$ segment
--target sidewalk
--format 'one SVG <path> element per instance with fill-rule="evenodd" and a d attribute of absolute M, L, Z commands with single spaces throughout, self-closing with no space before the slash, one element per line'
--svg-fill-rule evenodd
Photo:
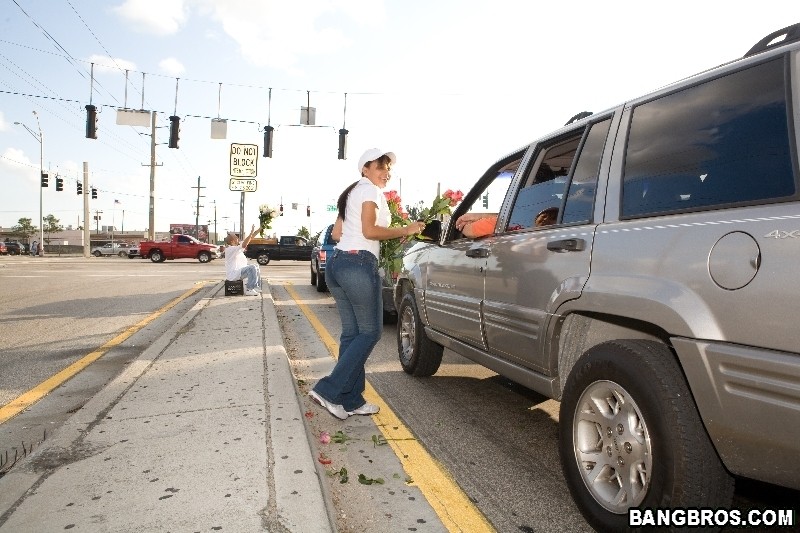
<path fill-rule="evenodd" d="M 154 531 L 279 531 L 328 532 L 333 530 L 327 501 L 310 447 L 295 384 L 267 285 L 262 297 L 225 297 L 222 283 L 216 285 L 177 323 L 63 425 L 53 436 L 0 480 L 0 532 L 57 531 L 125 532 Z"/>

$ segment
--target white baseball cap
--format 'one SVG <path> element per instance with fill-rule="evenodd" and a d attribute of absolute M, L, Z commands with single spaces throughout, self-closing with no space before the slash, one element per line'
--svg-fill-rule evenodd
<path fill-rule="evenodd" d="M 396 164 L 396 155 L 392 152 L 384 151 L 378 148 L 370 148 L 365 151 L 362 155 L 359 160 L 357 169 L 360 174 L 364 166 L 369 162 L 374 161 L 378 159 L 384 155 L 388 156 L 392 164 Z"/>

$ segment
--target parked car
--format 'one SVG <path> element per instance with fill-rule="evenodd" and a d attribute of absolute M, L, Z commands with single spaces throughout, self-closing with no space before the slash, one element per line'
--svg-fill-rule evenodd
<path fill-rule="evenodd" d="M 0 242 L 0 255 L 6 255 L 8 254 L 8 250 L 5 243 L 4 242 Z"/>
<path fill-rule="evenodd" d="M 130 260 L 131 259 L 138 257 L 143 257 L 140 252 L 140 250 L 139 245 L 134 244 L 129 247 L 127 252 L 127 256 Z"/>
<path fill-rule="evenodd" d="M 12 255 L 22 255 L 28 253 L 28 246 L 18 241 L 10 241 L 5 243 L 9 254 Z"/>
<path fill-rule="evenodd" d="M 107 256 L 114 256 L 125 257 L 127 256 L 130 245 L 126 243 L 113 243 L 108 243 L 102 246 L 92 248 L 90 253 L 96 257 Z"/>
<path fill-rule="evenodd" d="M 319 241 L 311 250 L 310 271 L 310 279 L 311 285 L 315 285 L 318 292 L 323 292 L 327 291 L 327 284 L 325 278 L 325 268 L 328 255 L 332 253 L 337 243 L 332 237 L 331 234 L 333 227 L 333 223 L 324 229 L 320 234 Z"/>
<path fill-rule="evenodd" d="M 7 241 L 2 243 L 6 249 L 6 252 L 0 252 L 1 253 L 6 253 L 9 255 L 20 255 L 26 253 L 27 249 L 25 245 L 17 241 Z"/>
<path fill-rule="evenodd" d="M 250 241 L 245 252 L 246 257 L 252 259 L 256 259 L 259 265 L 266 265 L 272 260 L 294 260 L 309 261 L 310 259 L 313 246 L 308 243 L 308 239 L 300 236 L 281 236 L 279 240 L 271 239 L 263 239 L 255 238 Z"/>
<path fill-rule="evenodd" d="M 218 246 L 200 242 L 190 235 L 173 234 L 170 241 L 141 241 L 139 244 L 139 252 L 143 258 L 148 258 L 153 262 L 162 262 L 168 260 L 187 258 L 196 259 L 202 263 L 206 263 L 217 257 L 218 250 Z"/>
<path fill-rule="evenodd" d="M 800 200 L 796 105 L 800 98 L 800 24 L 768 35 L 741 58 L 600 113 L 578 115 L 575 121 L 498 160 L 476 183 L 434 243 L 418 244 L 407 252 L 394 295 L 399 314 L 397 341 L 402 369 L 415 376 L 431 376 L 438 370 L 445 347 L 561 403 L 558 432 L 562 469 L 573 498 L 588 522 L 599 531 L 627 530 L 629 509 L 727 509 L 732 503 L 735 475 L 800 490 L 800 333 L 793 320 L 800 295 L 795 266 L 800 262 Z M 464 237 L 452 221 L 470 210 L 477 212 L 484 193 L 506 189 L 493 233 L 475 240 Z M 554 224 L 536 226 L 537 215 L 553 207 L 559 212 Z"/>

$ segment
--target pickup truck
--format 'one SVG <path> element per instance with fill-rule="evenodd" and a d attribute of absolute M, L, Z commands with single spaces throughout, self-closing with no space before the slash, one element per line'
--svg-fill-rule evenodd
<path fill-rule="evenodd" d="M 126 243 L 118 243 L 108 243 L 102 246 L 92 247 L 91 254 L 96 257 L 107 256 L 113 256 L 126 257 L 130 246 Z"/>
<path fill-rule="evenodd" d="M 298 236 L 281 236 L 279 240 L 273 239 L 265 239 L 255 238 L 250 241 L 245 252 L 245 256 L 252 259 L 256 259 L 259 265 L 266 265 L 272 260 L 289 260 L 310 261 L 313 246 L 308 243 L 308 239 Z"/>
<path fill-rule="evenodd" d="M 218 247 L 214 245 L 203 243 L 188 235 L 177 234 L 172 236 L 171 241 L 141 241 L 139 245 L 139 253 L 142 258 L 148 258 L 153 262 L 162 262 L 166 260 L 181 259 L 196 259 L 202 263 L 206 263 L 218 257 Z"/>

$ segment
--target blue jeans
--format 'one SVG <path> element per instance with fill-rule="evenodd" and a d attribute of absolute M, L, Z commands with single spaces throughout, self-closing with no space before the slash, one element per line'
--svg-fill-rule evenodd
<path fill-rule="evenodd" d="M 380 339 L 382 331 L 382 303 L 381 282 L 378 272 L 378 259 L 368 251 L 351 252 L 335 250 L 332 258 L 328 259 L 326 267 L 326 281 L 337 305 L 342 325 L 338 360 L 330 375 L 320 380 L 314 387 L 314 391 L 330 402 L 341 405 L 348 411 L 352 411 L 362 406 L 365 402 L 363 395 L 365 387 L 365 363 L 372 350 Z"/>
<path fill-rule="evenodd" d="M 240 270 L 240 277 L 244 282 L 245 290 L 251 290 L 257 288 L 261 289 L 261 283 L 260 270 L 258 266 L 259 265 L 249 264 Z"/>

